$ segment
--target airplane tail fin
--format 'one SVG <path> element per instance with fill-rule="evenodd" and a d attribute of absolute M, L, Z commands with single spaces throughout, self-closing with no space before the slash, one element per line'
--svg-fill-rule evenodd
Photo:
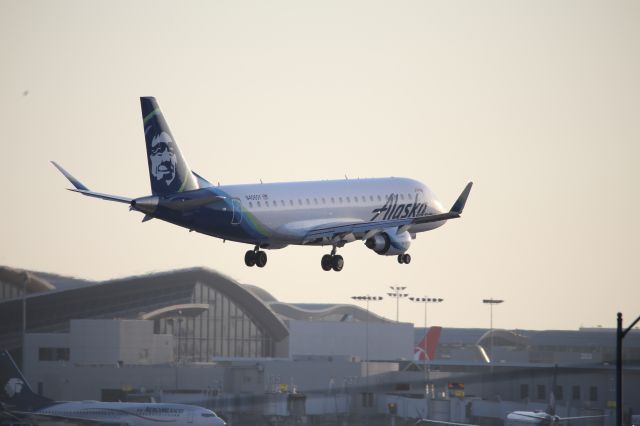
<path fill-rule="evenodd" d="M 418 344 L 415 348 L 414 353 L 414 360 L 432 360 L 435 358 L 437 347 L 442 329 L 440 326 L 435 326 L 430 328 L 423 338 Z"/>
<path fill-rule="evenodd" d="M 36 394 L 33 391 L 13 360 L 7 350 L 0 352 L 0 387 L 0 402 L 7 411 L 17 410 L 18 411 L 32 411 L 51 404 L 54 401 Z"/>
<path fill-rule="evenodd" d="M 199 187 L 197 179 L 191 171 L 174 138 L 154 97 L 141 97 L 140 100 L 147 151 L 149 172 L 152 194 L 161 195 L 198 189 Z"/>

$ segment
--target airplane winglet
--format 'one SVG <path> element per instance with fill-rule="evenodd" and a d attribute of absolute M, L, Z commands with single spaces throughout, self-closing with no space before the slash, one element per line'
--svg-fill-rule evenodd
<path fill-rule="evenodd" d="M 450 211 L 451 213 L 455 213 L 461 215 L 465 206 L 468 197 L 472 188 L 473 182 L 469 182 L 464 189 L 452 207 Z"/>
<path fill-rule="evenodd" d="M 76 189 L 83 191 L 89 191 L 89 188 L 88 188 L 58 164 L 54 161 L 51 161 L 52 164 L 71 182 Z"/>

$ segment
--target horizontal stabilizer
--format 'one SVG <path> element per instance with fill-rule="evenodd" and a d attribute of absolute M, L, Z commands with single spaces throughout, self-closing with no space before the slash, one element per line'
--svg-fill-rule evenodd
<path fill-rule="evenodd" d="M 102 199 L 104 200 L 125 203 L 129 204 L 132 200 L 132 198 L 125 197 L 107 194 L 95 192 L 87 190 L 73 189 L 67 189 L 70 191 L 79 193 L 86 196 Z"/>
<path fill-rule="evenodd" d="M 88 191 L 89 190 L 87 187 L 74 177 L 68 172 L 60 166 L 60 165 L 53 161 L 50 162 L 71 182 L 76 189 Z"/>
<path fill-rule="evenodd" d="M 51 162 L 71 183 L 75 187 L 68 190 L 79 193 L 86 196 L 97 198 L 105 200 L 118 202 L 125 203 L 129 203 L 133 200 L 131 198 L 107 194 L 102 193 L 94 192 L 90 190 L 83 184 L 58 164 L 52 160 Z"/>

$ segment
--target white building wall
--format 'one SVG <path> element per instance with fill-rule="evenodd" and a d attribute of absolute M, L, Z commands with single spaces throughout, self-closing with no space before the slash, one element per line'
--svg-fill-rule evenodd
<path fill-rule="evenodd" d="M 323 356 L 354 356 L 364 360 L 366 356 L 367 332 L 367 323 L 359 322 L 303 321 L 289 320 L 288 324 L 290 333 L 289 340 L 289 353 L 291 357 L 308 355 Z M 389 360 L 412 359 L 414 346 L 413 325 L 409 323 L 390 323 L 370 322 L 368 326 L 368 359 L 373 360 Z"/>
<path fill-rule="evenodd" d="M 145 364 L 169 362 L 173 359 L 173 346 L 172 335 L 153 335 L 153 321 L 143 320 L 88 320 L 71 320 L 70 325 L 70 332 L 71 362 L 78 364 L 114 364 L 121 362 L 128 364 Z"/>

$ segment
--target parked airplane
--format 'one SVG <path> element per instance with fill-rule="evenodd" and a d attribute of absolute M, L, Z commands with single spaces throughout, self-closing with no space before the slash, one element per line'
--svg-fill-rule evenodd
<path fill-rule="evenodd" d="M 556 401 L 553 393 L 551 391 L 549 405 L 546 411 L 539 410 L 533 411 L 515 411 L 508 413 L 504 421 L 504 426 L 525 426 L 532 425 L 551 426 L 568 425 L 579 420 L 583 421 L 586 419 L 603 418 L 607 415 L 597 415 L 581 416 L 563 417 L 556 415 Z M 419 419 L 416 425 L 422 423 L 455 426 L 478 426 L 468 423 L 461 423 L 424 419 Z M 555 387 L 555 372 L 554 374 L 554 389 Z"/>
<path fill-rule="evenodd" d="M 267 255 L 262 249 L 279 249 L 291 245 L 332 246 L 331 253 L 323 256 L 321 262 L 322 269 L 340 271 L 344 265 L 343 257 L 336 254 L 337 248 L 358 240 L 364 241 L 366 246 L 379 255 L 396 256 L 400 264 L 408 264 L 411 260 L 408 250 L 417 233 L 432 230 L 445 224 L 447 220 L 460 217 L 473 183 L 468 183 L 450 210 L 446 212 L 432 191 L 419 181 L 403 178 L 353 179 L 308 182 L 296 182 L 215 186 L 191 170 L 180 150 L 154 97 L 141 97 L 141 105 L 152 195 L 132 198 L 93 192 L 56 163 L 52 162 L 74 186 L 71 190 L 92 197 L 129 204 L 131 209 L 144 213 L 143 222 L 155 218 L 201 233 L 223 239 L 255 245 L 245 255 L 245 265 L 263 267 L 267 264 Z"/>
<path fill-rule="evenodd" d="M 532 425 L 549 426 L 558 426 L 564 424 L 569 424 L 572 422 L 592 418 L 601 418 L 607 416 L 601 415 L 569 417 L 562 417 L 550 414 L 544 411 L 513 411 L 515 412 L 508 413 L 504 422 L 504 426 L 528 426 Z M 462 423 L 425 419 L 421 419 L 414 425 L 423 424 L 445 425 L 454 426 L 479 426 L 469 423 Z"/>
<path fill-rule="evenodd" d="M 54 401 L 39 395 L 35 394 L 7 351 L 1 351 L 0 357 L 0 404 L 3 412 L 12 416 L 23 425 L 27 419 L 33 422 L 67 422 L 92 426 L 151 426 L 164 425 L 187 426 L 208 426 L 225 425 L 226 423 L 212 411 L 204 408 L 190 405 L 165 403 L 139 403 L 84 401 L 64 402 Z"/>

